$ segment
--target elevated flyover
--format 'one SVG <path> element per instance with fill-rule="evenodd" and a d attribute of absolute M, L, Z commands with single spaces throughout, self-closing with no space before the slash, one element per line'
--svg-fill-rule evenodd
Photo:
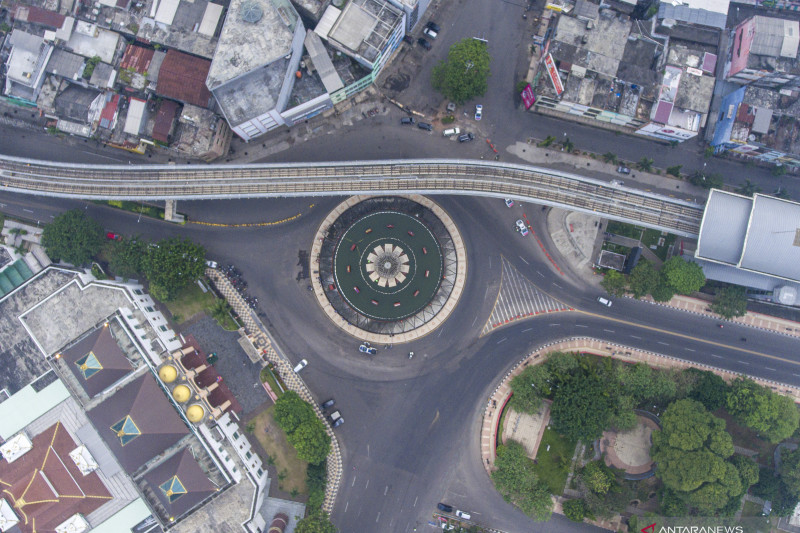
<path fill-rule="evenodd" d="M 90 199 L 161 200 L 185 200 L 301 196 L 332 196 L 366 194 L 454 194 L 523 199 L 535 203 L 598 214 L 608 218 L 637 224 L 689 237 L 698 236 L 703 207 L 697 204 L 577 175 L 534 166 L 471 160 L 388 160 L 310 163 L 289 163 L 238 165 L 88 165 L 60 163 L 0 156 L 0 185 L 9 191 L 45 196 Z"/>

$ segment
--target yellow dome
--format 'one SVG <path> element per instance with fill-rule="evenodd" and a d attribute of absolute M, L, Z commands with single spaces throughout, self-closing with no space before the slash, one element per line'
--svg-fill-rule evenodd
<path fill-rule="evenodd" d="M 205 412 L 202 406 L 197 404 L 192 404 L 186 411 L 186 415 L 189 420 L 194 423 L 198 423 L 204 418 Z"/>
<path fill-rule="evenodd" d="M 159 371 L 159 376 L 161 380 L 165 383 L 171 383 L 176 380 L 177 376 L 177 371 L 175 367 L 171 365 L 164 365 Z"/>
<path fill-rule="evenodd" d="M 183 403 L 187 401 L 191 398 L 191 391 L 188 386 L 184 385 L 178 385 L 173 389 L 172 394 L 174 399 L 180 403 Z"/>

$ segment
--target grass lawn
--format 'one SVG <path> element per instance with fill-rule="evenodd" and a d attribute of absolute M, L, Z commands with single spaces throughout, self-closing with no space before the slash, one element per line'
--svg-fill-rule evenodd
<path fill-rule="evenodd" d="M 653 251 L 657 256 L 663 260 L 666 260 L 667 251 L 674 242 L 677 236 L 670 234 L 662 235 L 660 231 L 651 229 L 646 229 L 643 234 L 641 240 L 643 246 L 648 248 L 652 245 L 657 245 L 660 238 L 664 237 L 664 244 Z"/>
<path fill-rule="evenodd" d="M 609 221 L 606 230 L 609 233 L 632 238 L 639 240 L 641 237 L 643 228 L 637 226 L 616 221 Z"/>
<path fill-rule="evenodd" d="M 631 248 L 617 244 L 606 241 L 604 241 L 602 245 L 602 249 L 621 254 L 625 255 L 630 254 Z"/>
<path fill-rule="evenodd" d="M 279 397 L 280 397 L 282 393 L 282 389 L 278 385 L 276 380 L 269 368 L 264 367 L 260 374 L 262 382 L 267 382 L 274 393 Z"/>
<path fill-rule="evenodd" d="M 173 317 L 177 317 L 176 322 L 181 323 L 211 307 L 215 299 L 214 294 L 210 291 L 203 293 L 197 283 L 195 281 L 185 288 L 171 301 L 165 303 Z"/>
<path fill-rule="evenodd" d="M 712 414 L 725 420 L 726 424 L 726 430 L 731 434 L 734 445 L 756 451 L 759 455 L 754 458 L 758 463 L 769 466 L 773 466 L 773 454 L 777 446 L 757 437 L 755 432 L 748 428 L 739 424 L 723 409 L 719 409 Z"/>
<path fill-rule="evenodd" d="M 572 457 L 575 451 L 576 443 L 565 438 L 549 428 L 544 431 L 537 455 L 537 462 L 534 466 L 534 470 L 541 480 L 547 484 L 551 493 L 558 496 L 563 493 Z M 549 444 L 550 450 L 546 451 Z"/>
<path fill-rule="evenodd" d="M 307 493 L 306 478 L 307 463 L 298 458 L 296 450 L 287 442 L 286 435 L 275 422 L 272 416 L 273 404 L 251 420 L 255 424 L 254 435 L 267 453 L 274 461 L 275 466 L 279 474 L 278 483 L 280 489 L 286 492 L 290 492 L 294 489 L 303 494 Z M 283 480 L 280 479 L 282 471 L 286 474 Z"/>
<path fill-rule="evenodd" d="M 762 506 L 754 502 L 750 501 L 745 501 L 742 510 L 742 517 L 761 517 Z"/>

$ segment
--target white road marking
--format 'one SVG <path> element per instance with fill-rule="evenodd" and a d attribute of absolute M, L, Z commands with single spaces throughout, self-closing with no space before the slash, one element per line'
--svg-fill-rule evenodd
<path fill-rule="evenodd" d="M 354 476 L 351 486 L 351 487 L 354 486 L 355 480 L 356 482 L 356 477 Z"/>
<path fill-rule="evenodd" d="M 529 262 L 525 260 L 522 256 L 519 256 L 522 261 L 527 265 L 529 265 Z"/>
<path fill-rule="evenodd" d="M 534 328 L 527 328 L 522 331 L 523 332 L 527 332 L 532 330 Z"/>
<path fill-rule="evenodd" d="M 346 513 L 349 506 L 349 500 L 348 502 L 347 500 L 346 505 L 344 512 Z"/>
<path fill-rule="evenodd" d="M 365 486 L 365 489 L 368 488 L 370 480 L 368 479 Z"/>
<path fill-rule="evenodd" d="M 552 282 L 552 284 L 560 289 L 563 287 L 558 284 L 554 282 Z"/>
<path fill-rule="evenodd" d="M 615 331 L 613 330 L 606 329 L 602 330 L 605 332 L 609 332 L 614 333 Z"/>
<path fill-rule="evenodd" d="M 669 346 L 669 344 L 661 341 L 657 341 L 658 343 L 659 344 L 667 346 Z"/>
<path fill-rule="evenodd" d="M 642 338 L 638 336 L 630 335 L 630 337 L 641 340 Z"/>
<path fill-rule="evenodd" d="M 475 327 L 474 326 L 478 318 L 477 314 L 475 318 L 476 319 L 474 319 L 471 327 Z"/>
<path fill-rule="evenodd" d="M 32 213 L 33 213 L 33 211 L 28 209 L 23 208 L 22 210 L 25 212 Z"/>
<path fill-rule="evenodd" d="M 507 339 L 508 338 L 504 338 L 500 340 L 495 344 L 499 344 L 506 341 Z"/>
<path fill-rule="evenodd" d="M 588 325 L 584 325 L 576 324 L 575 327 L 589 328 L 588 327 Z"/>
<path fill-rule="evenodd" d="M 376 519 L 376 523 L 379 522 L 380 518 L 380 514 L 382 513 L 378 512 Z"/>
<path fill-rule="evenodd" d="M 417 507 L 416 506 L 418 499 L 418 495 L 416 498 L 415 496 L 415 500 L 413 506 L 413 507 Z"/>
<path fill-rule="evenodd" d="M 749 362 L 739 361 L 738 361 L 739 363 L 744 364 L 749 366 L 750 364 Z"/>
<path fill-rule="evenodd" d="M 712 357 L 719 358 L 723 358 L 723 357 L 716 354 L 711 354 Z"/>
<path fill-rule="evenodd" d="M 384 496 L 386 496 L 388 492 L 389 487 L 388 485 L 385 487 Z"/>
<path fill-rule="evenodd" d="M 775 371 L 775 369 L 774 368 L 766 367 L 764 368 L 771 371 Z"/>
<path fill-rule="evenodd" d="M 561 325 L 557 323 L 554 324 L 549 324 L 550 327 L 559 326 Z"/>
<path fill-rule="evenodd" d="M 539 276 L 544 277 L 544 276 L 541 272 L 537 270 L 536 272 Z"/>
<path fill-rule="evenodd" d="M 683 348 L 686 350 L 691 352 L 695 352 L 696 350 L 689 348 Z"/>

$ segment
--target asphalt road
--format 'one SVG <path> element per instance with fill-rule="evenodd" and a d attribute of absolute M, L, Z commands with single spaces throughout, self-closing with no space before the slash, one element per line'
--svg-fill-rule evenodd
<path fill-rule="evenodd" d="M 594 301 L 600 291 L 554 269 L 532 238 L 523 238 L 511 228 L 518 215 L 497 200 L 462 197 L 438 198 L 461 230 L 467 249 L 469 266 L 466 290 L 452 316 L 434 333 L 410 344 L 381 349 L 373 359 L 357 352 L 358 342 L 333 326 L 305 288 L 306 282 L 296 280 L 298 250 L 308 249 L 319 222 L 340 199 L 315 200 L 314 206 L 306 199 L 275 200 L 183 202 L 180 207 L 193 218 L 216 223 L 274 222 L 301 212 L 302 217 L 282 225 L 251 228 L 175 226 L 85 202 L 41 199 L 0 193 L 3 211 L 44 219 L 68 207 L 84 208 L 108 230 L 157 238 L 174 235 L 186 236 L 204 243 L 212 259 L 237 265 L 249 283 L 250 292 L 260 299 L 267 323 L 281 348 L 293 362 L 305 357 L 310 361 L 302 376 L 319 399 L 334 397 L 346 423 L 337 430 L 344 454 L 345 477 L 332 518 L 342 531 L 410 531 L 427 523 L 439 500 L 473 512 L 474 520 L 507 531 L 557 531 L 590 529 L 557 517 L 545 524 L 536 524 L 502 500 L 486 475 L 479 458 L 479 426 L 482 410 L 499 377 L 535 346 L 570 336 L 590 336 L 791 384 L 800 384 L 800 358 L 796 339 L 736 326 L 717 329 L 713 320 L 632 300 L 617 299 L 609 309 Z M 557 313 L 521 322 L 478 339 L 499 289 L 501 255 L 544 291 L 584 312 Z M 541 228 L 543 212 L 537 207 L 527 213 L 535 227 Z M 417 354 L 410 361 L 406 356 L 410 349 Z"/>

